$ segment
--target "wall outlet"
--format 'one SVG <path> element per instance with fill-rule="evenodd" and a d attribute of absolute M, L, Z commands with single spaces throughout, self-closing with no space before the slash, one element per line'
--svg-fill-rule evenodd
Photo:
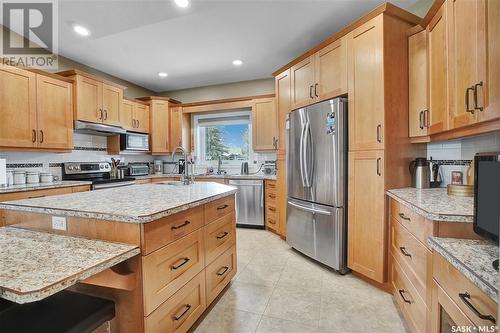
<path fill-rule="evenodd" d="M 67 229 L 66 223 L 66 219 L 65 217 L 53 216 L 52 219 L 52 228 L 56 230 L 62 230 L 66 231 Z"/>

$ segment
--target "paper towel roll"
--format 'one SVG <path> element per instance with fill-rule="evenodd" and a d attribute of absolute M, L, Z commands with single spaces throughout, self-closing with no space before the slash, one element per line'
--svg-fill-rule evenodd
<path fill-rule="evenodd" d="M 6 159 L 0 159 L 0 186 L 6 186 L 7 182 L 6 175 Z"/>

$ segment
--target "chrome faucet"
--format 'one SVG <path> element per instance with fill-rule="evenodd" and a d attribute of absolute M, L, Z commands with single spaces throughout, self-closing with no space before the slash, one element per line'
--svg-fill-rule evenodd
<path fill-rule="evenodd" d="M 222 165 L 222 160 L 220 154 L 218 157 L 218 164 L 217 171 L 217 175 L 221 175 L 224 172 L 226 171 L 221 169 Z"/>
<path fill-rule="evenodd" d="M 184 163 L 184 173 L 181 177 L 181 181 L 184 185 L 188 185 L 192 183 L 192 179 L 189 175 L 189 163 L 187 158 L 187 154 L 186 150 L 182 147 L 178 146 L 173 149 L 172 154 L 172 160 L 174 160 L 176 152 L 180 150 L 183 155 Z"/>

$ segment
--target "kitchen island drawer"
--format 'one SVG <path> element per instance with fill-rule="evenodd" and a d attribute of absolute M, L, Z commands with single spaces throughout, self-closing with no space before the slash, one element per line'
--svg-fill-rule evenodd
<path fill-rule="evenodd" d="M 464 275 L 460 272 L 444 258 L 439 253 L 433 252 L 433 276 L 435 280 L 439 285 L 467 317 L 478 326 L 482 326 L 487 327 L 493 325 L 497 322 L 497 318 L 498 304 L 475 285 Z M 489 316 L 490 319 L 481 319 L 478 314 Z"/>
<path fill-rule="evenodd" d="M 203 206 L 199 206 L 170 216 L 165 217 L 153 222 L 147 223 L 143 225 L 144 230 L 143 237 L 143 253 L 148 254 L 200 228 L 204 226 L 204 215 Z"/>
<path fill-rule="evenodd" d="M 391 250 L 393 255 L 403 268 L 408 278 L 412 283 L 420 295 L 426 302 L 430 306 L 431 290 L 426 287 L 431 285 L 432 273 L 432 253 L 405 228 L 395 219 L 391 217 L 391 231 L 392 237 Z"/>
<path fill-rule="evenodd" d="M 406 320 L 411 332 L 415 332 L 426 333 L 426 328 L 427 310 L 425 302 L 419 295 L 417 291 L 407 277 L 402 268 L 393 257 L 392 272 L 391 271 L 392 279 L 392 286 L 394 290 L 394 296 L 396 301 Z"/>
<path fill-rule="evenodd" d="M 206 268 L 206 288 L 207 306 L 211 303 L 232 279 L 235 275 L 237 271 L 236 258 L 236 247 L 234 245 L 220 256 Z"/>
<path fill-rule="evenodd" d="M 202 271 L 197 275 L 165 302 L 158 307 L 155 311 L 145 318 L 145 333 L 185 333 L 201 315 L 206 308 L 205 272 L 206 271 Z"/>
<path fill-rule="evenodd" d="M 407 207 L 401 204 L 397 201 L 391 198 L 390 205 L 391 215 L 398 221 L 413 235 L 428 248 L 427 239 L 433 235 L 433 224 L 431 221 L 427 221 L 424 217 L 412 211 Z"/>
<path fill-rule="evenodd" d="M 236 237 L 235 218 L 234 214 L 229 214 L 204 227 L 205 260 L 206 266 L 236 243 Z"/>
<path fill-rule="evenodd" d="M 205 224 L 208 224 L 220 218 L 225 215 L 235 212 L 235 207 L 234 194 L 229 196 L 225 197 L 206 204 L 205 207 Z"/>
<path fill-rule="evenodd" d="M 203 229 L 200 229 L 148 255 L 143 257 L 144 301 L 145 315 L 148 315 L 196 275 L 205 268 L 204 255 Z"/>

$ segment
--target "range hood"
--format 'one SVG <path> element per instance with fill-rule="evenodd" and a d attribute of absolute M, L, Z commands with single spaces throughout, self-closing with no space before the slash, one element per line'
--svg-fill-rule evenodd
<path fill-rule="evenodd" d="M 126 130 L 121 127 L 89 122 L 79 121 L 74 121 L 74 132 L 79 133 L 88 134 L 102 136 L 111 136 L 119 134 L 125 134 Z"/>

